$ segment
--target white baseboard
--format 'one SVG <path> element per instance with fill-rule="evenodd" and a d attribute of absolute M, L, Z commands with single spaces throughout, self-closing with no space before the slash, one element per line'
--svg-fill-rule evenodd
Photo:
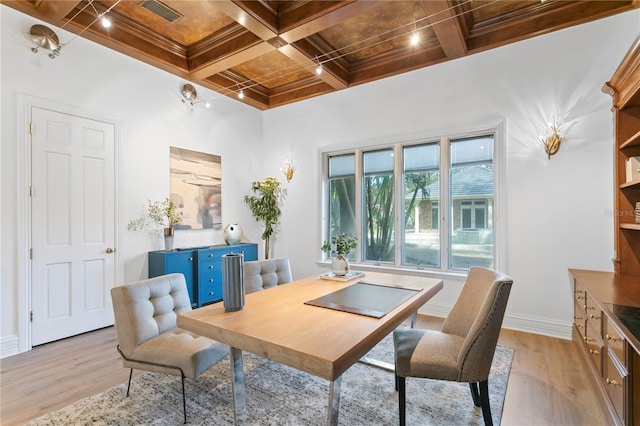
<path fill-rule="evenodd" d="M 14 355 L 19 353 L 19 339 L 17 335 L 13 335 L 4 337 L 0 341 L 0 358 L 3 358 Z"/>
<path fill-rule="evenodd" d="M 572 339 L 572 322 L 560 322 L 538 317 L 518 316 L 511 316 L 507 314 L 503 321 L 503 328 L 519 331 L 559 338 L 568 340 Z M 437 317 L 444 318 L 449 314 L 451 307 L 442 305 L 436 305 L 432 303 L 428 303 L 419 309 L 418 313 Z"/>

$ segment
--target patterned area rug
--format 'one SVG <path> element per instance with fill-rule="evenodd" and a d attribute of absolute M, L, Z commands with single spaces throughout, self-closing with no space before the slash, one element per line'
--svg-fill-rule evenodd
<path fill-rule="evenodd" d="M 247 413 L 239 424 L 260 426 L 283 425 L 326 425 L 329 382 L 311 375 L 245 352 L 243 356 L 247 405 Z M 126 398 L 126 382 L 102 393 L 82 400 L 32 421 L 27 425 L 177 425 L 183 423 L 181 388 L 179 377 L 153 373 L 148 373 L 133 379 L 130 396 Z M 398 423 L 397 394 L 394 389 L 394 373 L 357 362 L 342 377 L 339 425 L 393 425 Z M 407 425 L 483 425 L 481 410 L 473 405 L 468 384 L 407 378 Z M 196 380 L 186 379 L 188 423 L 196 425 L 233 425 L 233 412 L 230 365 L 228 359 L 224 359 Z M 514 349 L 499 346 L 495 354 L 489 380 L 490 402 L 494 424 L 500 424 L 503 405 Z M 392 336 L 388 336 L 367 355 L 379 360 L 393 363 L 393 345 Z"/>

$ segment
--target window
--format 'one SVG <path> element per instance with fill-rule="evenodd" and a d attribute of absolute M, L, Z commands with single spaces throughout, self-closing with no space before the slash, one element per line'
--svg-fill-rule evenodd
<path fill-rule="evenodd" d="M 326 239 L 330 240 L 332 236 L 336 235 L 342 232 L 355 234 L 355 204 L 356 200 L 355 187 L 355 154 L 348 154 L 329 157 L 328 168 L 329 231 Z M 352 252 L 348 257 L 353 260 L 354 256 Z"/>
<path fill-rule="evenodd" d="M 448 270 L 466 270 L 473 266 L 495 267 L 494 231 L 495 135 L 499 129 L 463 138 L 442 137 L 436 140 L 391 145 L 373 150 L 356 150 L 346 153 L 325 153 L 327 175 L 324 195 L 328 211 L 324 235 L 326 239 L 339 232 L 352 232 L 358 236 L 359 244 L 351 258 L 363 263 L 410 268 Z"/>

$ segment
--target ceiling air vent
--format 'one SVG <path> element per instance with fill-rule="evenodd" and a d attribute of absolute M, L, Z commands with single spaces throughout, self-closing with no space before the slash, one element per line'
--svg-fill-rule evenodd
<path fill-rule="evenodd" d="M 182 15 L 164 4 L 156 0 L 146 0 L 141 3 L 141 6 L 167 21 L 172 22 L 181 17 Z"/>

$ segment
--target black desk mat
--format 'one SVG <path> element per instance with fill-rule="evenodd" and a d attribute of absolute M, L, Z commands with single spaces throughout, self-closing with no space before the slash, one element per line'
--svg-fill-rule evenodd
<path fill-rule="evenodd" d="M 419 290 L 387 286 L 363 282 L 358 282 L 342 289 L 313 300 L 308 301 L 303 303 L 309 305 L 337 310 L 371 317 L 380 318 L 416 294 Z"/>

